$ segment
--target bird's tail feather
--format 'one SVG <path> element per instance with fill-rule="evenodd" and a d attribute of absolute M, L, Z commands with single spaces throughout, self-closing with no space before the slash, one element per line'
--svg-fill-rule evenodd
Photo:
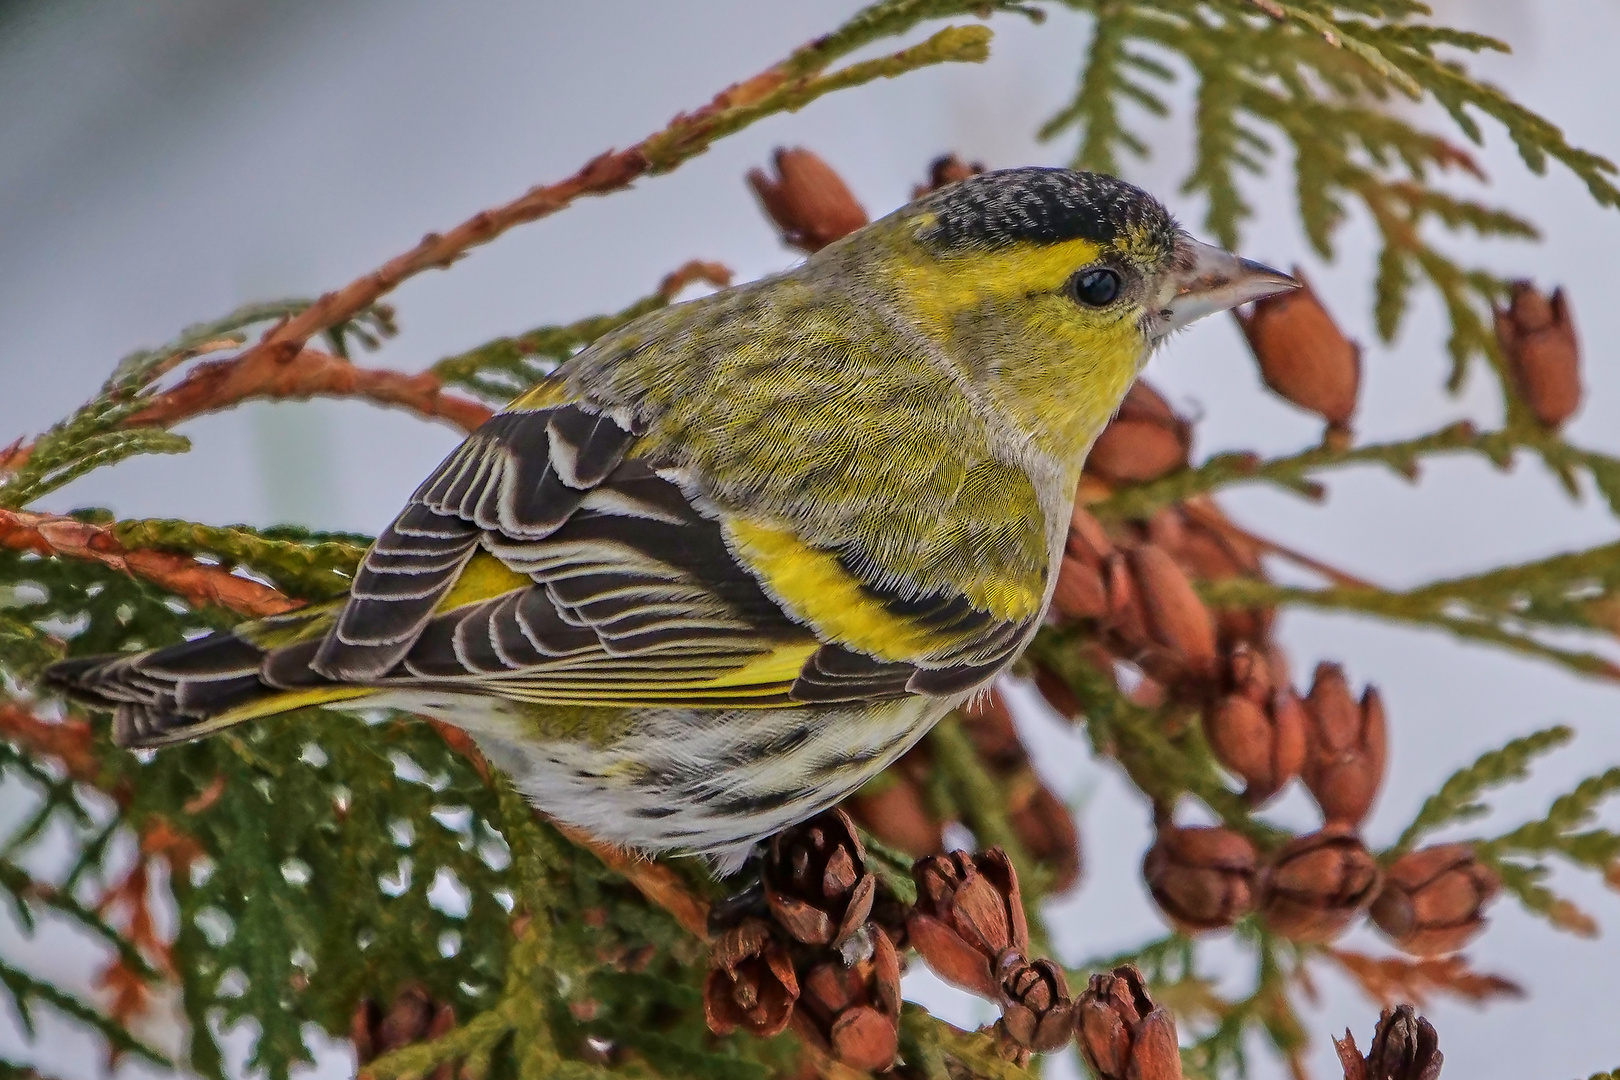
<path fill-rule="evenodd" d="M 310 672 L 305 663 L 287 662 L 312 649 L 331 622 L 331 612 L 320 609 L 302 611 L 144 653 L 65 660 L 46 669 L 44 682 L 91 706 L 115 710 L 114 739 L 119 746 L 146 749 L 188 741 L 248 720 L 308 706 L 368 696 L 368 688 L 336 685 Z"/>

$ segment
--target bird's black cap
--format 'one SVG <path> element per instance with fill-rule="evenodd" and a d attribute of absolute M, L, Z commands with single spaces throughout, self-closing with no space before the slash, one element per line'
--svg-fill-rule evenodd
<path fill-rule="evenodd" d="M 1169 253 L 1180 231 L 1173 217 L 1155 198 L 1135 186 L 1108 175 L 1057 168 L 1025 167 L 976 174 L 922 198 L 915 209 L 933 218 L 917 237 L 924 243 L 944 250 L 995 248 L 1017 243 L 1052 243 L 1081 239 L 1104 245 L 1115 245 L 1121 238 Z"/>

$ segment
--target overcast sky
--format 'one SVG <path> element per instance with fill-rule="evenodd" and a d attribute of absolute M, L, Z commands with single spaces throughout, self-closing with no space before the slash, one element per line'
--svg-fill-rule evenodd
<path fill-rule="evenodd" d="M 318 294 L 478 209 L 565 174 L 603 148 L 628 144 L 855 10 L 852 0 L 543 3 L 497 0 L 466 6 L 426 0 L 146 0 L 138 5 L 59 0 L 0 9 L 0 443 L 37 429 L 83 400 L 121 354 L 253 299 Z M 849 92 L 758 125 L 676 172 L 508 235 L 445 273 L 419 276 L 394 295 L 404 333 L 373 361 L 408 371 L 496 335 L 621 307 L 689 257 L 722 260 L 747 279 L 793 262 L 754 208 L 741 176 L 781 142 L 812 146 L 840 170 L 875 214 L 900 204 L 934 155 L 952 149 L 995 166 L 1063 161 L 1070 144 L 1037 145 L 1032 133 L 1073 87 L 1086 24 L 1057 13 L 1043 29 L 1000 17 L 989 65 L 931 70 Z M 1549 761 L 1485 828 L 1501 831 L 1586 774 L 1620 760 L 1620 694 L 1536 664 L 1355 618 L 1289 614 L 1280 629 L 1301 674 L 1330 657 L 1385 691 L 1394 748 L 1389 788 L 1367 829 L 1374 844 L 1388 842 L 1450 770 L 1514 735 L 1558 721 L 1581 731 L 1578 747 Z M 456 435 L 360 404 L 323 403 L 255 406 L 185 425 L 197 448 L 188 457 L 139 459 L 89 477 L 48 500 L 52 508 L 103 504 L 122 514 L 378 531 Z M 1325 506 L 1249 491 L 1226 502 L 1242 521 L 1376 581 L 1401 586 L 1613 539 L 1620 531 L 1595 502 L 1571 503 L 1533 463 L 1504 476 L 1470 460 L 1432 465 L 1416 488 L 1371 470 L 1335 475 Z M 1554 881 L 1596 915 L 1610 935 L 1595 945 L 1557 934 L 1502 902 L 1473 959 L 1528 986 L 1530 1000 L 1479 1012 L 1451 1003 L 1431 1004 L 1451 1075 L 1563 1080 L 1620 1064 L 1614 1002 L 1620 1001 L 1620 898 L 1573 874 Z M 1620 336 L 1620 213 L 1599 211 L 1567 173 L 1529 176 L 1494 129 L 1481 158 L 1494 181 L 1489 193 L 1544 226 L 1544 244 L 1453 245 L 1493 269 L 1568 286 L 1586 349 L 1589 404 L 1569 430 L 1578 441 L 1620 453 L 1620 373 L 1606 344 Z M 1438 305 L 1425 296 L 1395 348 L 1373 345 L 1369 233 L 1354 216 L 1334 267 L 1318 266 L 1293 221 L 1289 188 L 1282 179 L 1252 189 L 1261 212 L 1242 253 L 1282 266 L 1303 262 L 1352 335 L 1369 344 L 1360 433 L 1369 440 L 1417 433 L 1459 416 L 1491 422 L 1497 408 L 1483 377 L 1455 400 L 1441 392 L 1446 366 Z M 1449 0 L 1439 16 L 1510 39 L 1517 53 L 1484 60 L 1482 70 L 1594 151 L 1620 153 L 1618 11 L 1604 0 Z M 1051 784 L 1080 804 L 1088 867 L 1085 885 L 1052 909 L 1057 940 L 1070 961 L 1127 947 L 1161 931 L 1136 873 L 1150 830 L 1142 800 L 1037 708 L 1025 717 Z M 1298 450 L 1318 435 L 1312 422 L 1264 393 L 1232 324 L 1215 320 L 1174 341 L 1148 374 L 1181 408 L 1201 416 L 1196 452 Z M 1196 226 L 1201 207 L 1176 192 L 1190 155 L 1184 123 L 1152 127 L 1156 156 L 1127 170 Z M 1328 1036 L 1352 1025 L 1364 1042 L 1377 1010 L 1327 975 L 1311 1017 L 1316 1075 L 1335 1076 Z M 91 1075 L 78 1044 L 55 1034 L 34 1054 L 67 1077 Z M 84 984 L 82 955 L 31 949 L 28 963 Z M 907 986 L 959 1020 L 965 1007 L 915 978 Z M 1296 793 L 1278 819 L 1307 828 L 1310 809 Z M 345 1058 L 337 1048 L 323 1058 L 322 1075 L 342 1076 Z M 0 947 L 21 951 L 12 928 L 0 926 Z M 0 1019 L 0 1048 L 17 1038 Z M 1363 931 L 1349 945 L 1380 947 Z"/>

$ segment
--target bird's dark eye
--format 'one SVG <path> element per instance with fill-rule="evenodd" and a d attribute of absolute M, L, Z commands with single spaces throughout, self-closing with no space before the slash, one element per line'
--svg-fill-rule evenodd
<path fill-rule="evenodd" d="M 1117 271 L 1105 268 L 1094 268 L 1078 272 L 1070 279 L 1069 290 L 1077 301 L 1090 307 L 1103 307 L 1113 302 L 1120 293 L 1122 281 Z"/>

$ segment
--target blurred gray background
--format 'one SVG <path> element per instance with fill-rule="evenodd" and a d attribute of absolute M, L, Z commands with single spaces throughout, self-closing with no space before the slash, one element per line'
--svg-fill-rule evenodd
<path fill-rule="evenodd" d="M 250 300 L 315 293 L 342 283 L 435 229 L 571 170 L 604 147 L 626 145 L 850 14 L 855 0 L 736 0 L 436 3 L 431 0 L 144 0 L 140 3 L 12 2 L 0 11 L 0 440 L 37 430 L 87 397 L 120 355 Z M 408 371 L 496 335 L 621 307 L 687 258 L 720 259 L 747 279 L 792 263 L 748 197 L 741 175 L 779 143 L 810 145 L 841 171 L 874 214 L 903 202 L 933 156 L 949 149 L 996 166 L 1066 160 L 1071 144 L 1037 145 L 1032 132 L 1072 91 L 1087 33 L 1084 20 L 1057 12 L 1045 28 L 999 17 L 990 64 L 930 70 L 843 94 L 760 124 L 671 175 L 514 232 L 445 273 L 422 275 L 394 294 L 404 333 L 372 361 Z M 1529 662 L 1357 618 L 1291 613 L 1280 630 L 1302 676 L 1325 657 L 1383 688 L 1392 718 L 1393 770 L 1368 835 L 1387 843 L 1449 771 L 1509 737 L 1561 720 L 1582 733 L 1481 827 L 1499 831 L 1533 813 L 1578 778 L 1620 760 L 1620 693 Z M 357 403 L 258 405 L 184 426 L 196 447 L 187 457 L 138 459 L 91 476 L 50 499 L 51 509 L 96 504 L 129 514 L 376 531 L 455 440 L 452 431 Z M 1472 460 L 1434 463 L 1416 488 L 1371 470 L 1335 474 L 1322 507 L 1274 494 L 1237 493 L 1226 504 L 1242 521 L 1376 581 L 1398 586 L 1613 539 L 1619 530 L 1592 499 L 1573 504 L 1533 462 L 1503 476 Z M 1450 1075 L 1561 1080 L 1620 1065 L 1620 899 L 1589 877 L 1561 873 L 1553 884 L 1595 914 L 1609 935 L 1596 943 L 1570 939 L 1501 902 L 1488 935 L 1469 951 L 1479 967 L 1521 980 L 1530 998 L 1480 1011 L 1449 1001 L 1430 1002 Z M 1530 176 L 1494 128 L 1482 157 L 1496 198 L 1544 226 L 1544 244 L 1454 245 L 1493 269 L 1568 286 L 1586 349 L 1587 406 L 1570 430 L 1575 440 L 1620 453 L 1620 373 L 1608 344 L 1620 337 L 1620 213 L 1599 211 L 1568 175 Z M 1369 229 L 1354 217 L 1331 268 L 1310 260 L 1284 175 L 1252 187 L 1260 213 L 1243 253 L 1281 266 L 1303 261 L 1351 334 L 1368 343 L 1361 437 L 1408 436 L 1462 415 L 1490 422 L 1498 409 L 1484 377 L 1449 399 L 1438 304 L 1424 295 L 1395 349 L 1372 345 Z M 1515 54 L 1481 59 L 1479 70 L 1564 126 L 1577 146 L 1617 154 L 1620 10 L 1602 0 L 1440 0 L 1438 18 L 1509 39 Z M 1080 813 L 1088 866 L 1083 885 L 1051 910 L 1068 961 L 1120 950 L 1162 932 L 1136 871 L 1150 834 L 1146 805 L 1040 707 L 1022 699 L 1042 769 Z M 1178 406 L 1201 415 L 1196 452 L 1297 450 L 1318 436 L 1313 422 L 1264 392 L 1232 323 L 1216 320 L 1176 339 L 1148 371 Z M 1310 1016 L 1315 1076 L 1338 1075 L 1327 1037 L 1352 1026 L 1365 1045 L 1377 1009 L 1324 969 Z M 1183 118 L 1149 126 L 1156 155 L 1127 171 L 1195 224 L 1202 207 L 1176 193 L 1190 150 Z M 93 1049 L 47 1018 L 42 1044 L 23 1052 L 13 1019 L 0 1016 L 0 1048 L 74 1078 L 98 1071 Z M 69 943 L 21 943 L 7 913 L 0 920 L 0 948 L 88 993 L 92 963 Z M 909 977 L 908 992 L 962 1023 L 985 1016 L 924 974 Z M 343 1046 L 323 1044 L 319 1075 L 342 1076 L 352 1066 Z M 1277 810 L 1277 820 L 1309 828 L 1310 807 L 1296 794 Z M 1215 947 L 1235 986 L 1249 976 L 1231 952 Z M 1363 930 L 1348 945 L 1380 948 Z"/>

